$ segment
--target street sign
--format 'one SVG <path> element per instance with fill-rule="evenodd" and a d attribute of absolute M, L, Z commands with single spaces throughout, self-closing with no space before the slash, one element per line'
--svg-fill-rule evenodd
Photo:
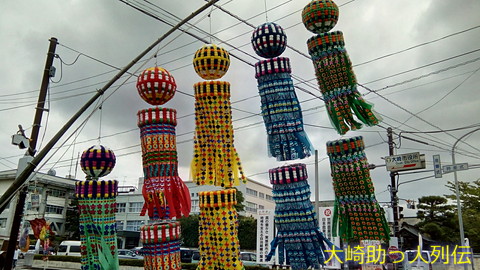
<path fill-rule="evenodd" d="M 435 178 L 441 178 L 442 176 L 442 170 L 441 166 L 440 155 L 433 155 L 433 163 Z"/>
<path fill-rule="evenodd" d="M 387 249 L 387 253 L 389 257 L 392 261 L 398 261 L 396 260 L 400 259 L 401 255 L 397 246 L 391 246 Z"/>
<path fill-rule="evenodd" d="M 425 155 L 418 153 L 420 152 L 415 152 L 411 153 L 389 156 L 385 157 L 385 159 L 387 170 L 392 172 L 399 171 L 403 171 L 419 169 L 425 169 Z"/>
<path fill-rule="evenodd" d="M 468 170 L 468 163 L 457 163 L 459 164 L 448 165 L 444 165 L 442 168 L 444 173 L 448 173 L 456 171 L 464 170 Z"/>

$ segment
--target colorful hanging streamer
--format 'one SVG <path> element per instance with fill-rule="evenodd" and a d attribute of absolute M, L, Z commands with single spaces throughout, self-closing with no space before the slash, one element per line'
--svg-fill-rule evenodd
<path fill-rule="evenodd" d="M 225 81 L 205 81 L 194 84 L 195 96 L 195 119 L 196 125 L 194 139 L 194 157 L 191 164 L 191 169 L 194 182 L 199 185 L 213 185 L 225 187 L 239 186 L 240 180 L 245 183 L 246 179 L 243 173 L 239 156 L 234 146 L 234 136 L 232 124 L 230 97 L 230 84 Z"/>
<path fill-rule="evenodd" d="M 238 217 L 234 206 L 237 204 L 235 189 L 226 189 L 224 190 L 199 192 L 199 204 L 200 208 L 199 227 L 199 250 L 201 258 L 198 264 L 197 270 L 208 270 L 227 269 L 231 270 L 240 269 L 244 269 L 242 262 L 239 258 L 240 252 L 240 247 L 238 237 Z"/>
<path fill-rule="evenodd" d="M 350 59 L 344 46 L 343 32 L 339 31 L 329 32 L 335 25 L 338 19 L 338 8 L 332 0 L 314 0 L 303 9 L 302 17 L 305 27 L 318 35 L 307 40 L 308 50 L 313 62 L 319 87 L 322 93 L 331 122 L 339 134 L 344 134 L 350 129 L 354 130 L 362 128 L 362 124 L 354 119 L 353 114 L 362 122 L 368 126 L 377 125 L 381 119 L 373 113 L 373 106 L 365 101 L 357 90 L 357 83 Z"/>
<path fill-rule="evenodd" d="M 169 222 L 164 222 L 146 225 L 142 226 L 140 230 L 140 235 L 143 246 L 141 253 L 144 255 L 144 269 L 149 270 L 165 270 L 163 269 L 177 270 L 181 269 L 180 249 L 181 241 L 181 231 L 180 222 L 176 221 L 167 221 Z"/>
<path fill-rule="evenodd" d="M 80 215 L 81 262 L 81 270 L 114 270 L 119 269 L 117 249 L 116 222 L 116 199 L 118 187 L 118 182 L 114 180 L 102 181 L 86 180 L 88 181 L 78 181 L 75 183 L 76 189 L 76 196 L 78 200 Z"/>
<path fill-rule="evenodd" d="M 261 103 L 262 116 L 267 130 L 269 155 L 275 157 L 278 161 L 282 161 L 306 158 L 311 155 L 313 148 L 303 127 L 303 118 L 301 109 L 290 74 L 291 70 L 289 59 L 285 57 L 277 57 L 286 49 L 287 37 L 282 28 L 277 24 L 269 22 L 256 27 L 252 35 L 251 42 L 255 51 L 259 56 L 272 59 L 259 61 L 255 65 L 256 75 Z"/>
<path fill-rule="evenodd" d="M 269 156 L 273 156 L 279 161 L 302 159 L 310 156 L 313 150 L 312 146 L 303 127 L 303 117 L 300 105 L 298 101 L 290 74 L 291 73 L 289 59 L 285 57 L 278 57 L 258 62 L 255 66 L 259 92 L 261 99 L 261 108 L 264 121 L 268 136 L 268 140 Z"/>
<path fill-rule="evenodd" d="M 333 220 L 334 236 L 338 235 L 336 229 L 338 223 L 339 233 L 340 237 L 345 241 L 350 242 L 357 242 L 361 240 L 389 240 L 389 228 L 385 218 L 383 208 L 380 207 L 375 197 L 374 187 L 370 177 L 367 158 L 363 150 L 365 148 L 362 136 L 358 136 L 351 138 L 327 142 L 327 153 L 330 159 L 331 173 L 333 180 L 333 184 L 335 195 L 335 203 Z"/>
<path fill-rule="evenodd" d="M 294 164 L 271 169 L 269 171 L 270 177 L 270 181 L 273 186 L 273 198 L 275 202 L 275 223 L 277 230 L 277 234 L 271 245 L 271 250 L 267 257 L 269 261 L 274 254 L 278 246 L 279 249 L 278 258 L 280 263 L 290 265 L 293 270 L 300 269 L 319 268 L 329 256 L 328 250 L 337 249 L 323 234 L 319 229 L 316 217 L 316 213 L 310 200 L 310 188 L 306 178 L 308 178 L 305 164 Z"/>
<path fill-rule="evenodd" d="M 190 194 L 187 187 L 178 174 L 178 162 L 176 146 L 176 135 L 175 131 L 176 121 L 176 110 L 173 109 L 157 107 L 138 111 L 138 126 L 140 130 L 144 176 L 143 194 L 145 203 L 140 215 L 145 215 L 147 211 L 151 220 L 158 220 L 169 219 L 173 217 L 178 218 L 189 215 L 191 204 Z"/>

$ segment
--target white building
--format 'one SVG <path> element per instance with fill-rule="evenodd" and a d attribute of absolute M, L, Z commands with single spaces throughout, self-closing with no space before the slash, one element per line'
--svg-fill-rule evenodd
<path fill-rule="evenodd" d="M 25 204 L 24 213 L 24 217 L 22 221 L 22 228 L 26 227 L 30 228 L 28 221 L 37 218 L 43 218 L 51 224 L 50 226 L 57 236 L 65 236 L 65 225 L 67 209 L 74 195 L 75 180 L 56 176 L 52 173 L 48 174 L 40 173 L 32 173 L 28 186 L 28 192 Z M 0 243 L 9 238 L 12 223 L 15 212 L 15 205 L 17 201 L 17 196 L 15 196 L 8 207 L 0 214 Z M 2 195 L 11 185 L 16 177 L 16 170 L 0 171 L 0 195 Z"/>

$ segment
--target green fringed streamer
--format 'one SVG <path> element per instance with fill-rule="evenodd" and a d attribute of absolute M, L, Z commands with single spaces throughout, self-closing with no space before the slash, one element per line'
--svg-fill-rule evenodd
<path fill-rule="evenodd" d="M 359 136 L 353 138 L 327 142 L 327 152 L 330 159 L 331 171 L 335 195 L 335 204 L 333 221 L 334 235 L 337 235 L 336 231 L 337 223 L 340 237 L 347 242 L 364 240 L 368 239 L 373 240 L 383 240 L 388 241 L 389 237 L 389 228 L 385 218 L 383 210 L 376 201 L 373 184 L 369 175 L 368 162 L 365 156 L 363 138 Z"/>

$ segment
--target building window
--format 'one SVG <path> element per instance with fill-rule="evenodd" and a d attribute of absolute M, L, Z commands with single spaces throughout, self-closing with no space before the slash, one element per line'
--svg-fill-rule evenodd
<path fill-rule="evenodd" d="M 0 228 L 4 229 L 5 227 L 6 229 L 7 219 L 7 218 L 0 218 Z"/>
<path fill-rule="evenodd" d="M 258 209 L 265 209 L 265 206 L 263 205 L 258 205 Z"/>
<path fill-rule="evenodd" d="M 251 212 L 256 213 L 257 211 L 257 204 L 250 202 L 248 202 L 247 200 L 245 209 L 247 212 Z"/>
<path fill-rule="evenodd" d="M 124 228 L 124 221 L 116 221 L 116 224 L 117 230 L 122 230 L 123 232 Z"/>
<path fill-rule="evenodd" d="M 270 195 L 266 195 L 266 199 L 270 201 L 273 201 L 273 197 Z"/>
<path fill-rule="evenodd" d="M 124 213 L 126 210 L 126 203 L 117 203 L 117 213 Z"/>
<path fill-rule="evenodd" d="M 61 198 L 65 198 L 66 196 L 66 191 L 61 190 L 57 189 L 50 189 L 48 192 L 50 196 L 60 197 Z"/>
<path fill-rule="evenodd" d="M 64 207 L 57 206 L 53 205 L 46 205 L 45 211 L 46 213 L 61 214 L 59 215 L 63 214 L 63 211 Z"/>
<path fill-rule="evenodd" d="M 139 220 L 135 220 L 131 221 L 127 221 L 126 226 L 126 230 L 129 231 L 139 231 L 141 226 L 142 226 L 144 222 Z"/>
<path fill-rule="evenodd" d="M 129 212 L 136 213 L 140 213 L 143 207 L 143 202 L 131 202 L 129 205 Z M 128 227 L 128 224 L 127 225 Z"/>
<path fill-rule="evenodd" d="M 258 191 L 248 188 L 246 188 L 246 193 L 253 196 L 258 196 Z"/>
<path fill-rule="evenodd" d="M 265 194 L 261 192 L 259 192 L 259 197 L 263 199 L 265 198 Z"/>

